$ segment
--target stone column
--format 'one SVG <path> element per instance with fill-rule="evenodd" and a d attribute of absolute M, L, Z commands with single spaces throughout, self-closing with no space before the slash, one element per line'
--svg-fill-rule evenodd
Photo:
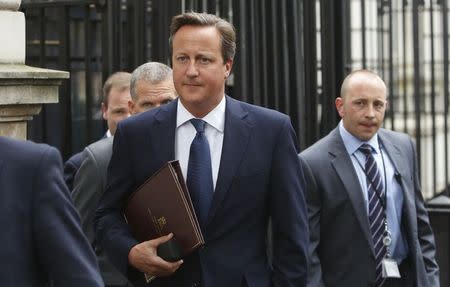
<path fill-rule="evenodd" d="M 63 79 L 69 78 L 69 73 L 67 72 L 30 67 L 25 65 L 25 18 L 23 13 L 18 11 L 21 0 L 0 0 L 0 39 L 3 41 L 0 45 L 0 135 L 13 137 L 21 139 L 26 139 L 27 131 L 27 120 L 31 120 L 33 116 L 38 114 L 42 108 L 42 104 L 58 102 L 58 87 L 61 83 Z"/>

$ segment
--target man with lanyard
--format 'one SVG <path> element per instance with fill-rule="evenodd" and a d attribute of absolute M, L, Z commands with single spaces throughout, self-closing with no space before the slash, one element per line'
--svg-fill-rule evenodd
<path fill-rule="evenodd" d="M 379 76 L 369 70 L 358 70 L 347 76 L 341 87 L 341 96 L 336 99 L 336 107 L 342 120 L 336 128 L 325 137 L 300 154 L 307 184 L 307 197 L 310 232 L 310 265 L 308 277 L 308 286 L 439 286 L 438 266 L 435 260 L 435 244 L 427 213 L 425 209 L 417 173 L 418 168 L 415 147 L 410 137 L 405 134 L 381 129 L 387 104 L 386 97 L 386 86 Z"/>

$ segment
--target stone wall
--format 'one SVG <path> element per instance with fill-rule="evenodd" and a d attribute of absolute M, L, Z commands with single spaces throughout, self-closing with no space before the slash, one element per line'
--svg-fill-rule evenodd
<path fill-rule="evenodd" d="M 69 78 L 69 73 L 60 71 L 31 67 L 25 65 L 25 51 L 26 47 L 25 36 L 25 18 L 23 13 L 18 10 L 20 6 L 20 0 L 0 0 L 0 38 L 2 42 L 0 46 L 0 135 L 13 137 L 22 139 L 26 139 L 27 131 L 27 121 L 40 112 L 43 104 L 54 103 L 58 103 L 58 87 L 61 83 L 63 79 Z"/>

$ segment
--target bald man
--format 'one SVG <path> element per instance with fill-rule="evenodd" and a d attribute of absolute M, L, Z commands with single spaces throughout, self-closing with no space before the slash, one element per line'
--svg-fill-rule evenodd
<path fill-rule="evenodd" d="M 307 286 L 439 286 L 438 267 L 435 258 L 435 244 L 421 192 L 418 176 L 418 168 L 415 146 L 408 135 L 380 128 L 383 121 L 387 104 L 385 83 L 379 76 L 369 70 L 359 70 L 348 75 L 342 84 L 341 96 L 337 98 L 335 103 L 339 114 L 342 119 L 338 126 L 325 137 L 300 154 L 307 183 L 307 197 L 310 232 L 310 266 Z"/>

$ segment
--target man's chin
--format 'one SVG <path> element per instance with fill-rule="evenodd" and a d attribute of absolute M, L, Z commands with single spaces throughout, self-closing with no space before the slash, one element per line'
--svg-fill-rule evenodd
<path fill-rule="evenodd" d="M 200 96 L 192 94 L 187 94 L 189 95 L 185 96 L 181 99 L 181 96 L 180 98 L 183 104 L 186 105 L 194 105 L 201 106 L 204 102 L 203 98 Z"/>
<path fill-rule="evenodd" d="M 369 132 L 371 133 L 363 132 L 365 133 L 360 133 L 358 136 L 359 139 L 363 141 L 367 141 L 371 139 L 375 134 L 375 132 Z"/>

